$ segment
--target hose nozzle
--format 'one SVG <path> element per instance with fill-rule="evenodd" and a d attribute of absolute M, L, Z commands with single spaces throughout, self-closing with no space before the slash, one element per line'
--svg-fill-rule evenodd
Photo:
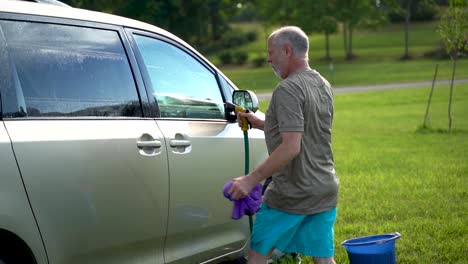
<path fill-rule="evenodd" d="M 227 111 L 233 111 L 237 114 L 239 112 L 243 112 L 248 113 L 249 111 L 249 110 L 244 108 L 244 107 L 234 104 L 230 102 L 226 102 L 225 105 Z M 242 126 L 241 128 L 243 132 L 248 131 L 249 127 L 249 123 L 247 118 L 245 117 L 243 117 L 241 118 L 242 122 Z"/>
<path fill-rule="evenodd" d="M 249 123 L 247 118 L 245 117 L 241 117 L 242 122 L 242 126 L 241 128 L 243 132 L 248 131 L 249 127 Z M 236 115 L 239 112 L 243 112 L 248 113 L 249 111 L 249 110 L 244 108 L 240 106 L 236 106 L 234 111 L 235 111 Z"/>

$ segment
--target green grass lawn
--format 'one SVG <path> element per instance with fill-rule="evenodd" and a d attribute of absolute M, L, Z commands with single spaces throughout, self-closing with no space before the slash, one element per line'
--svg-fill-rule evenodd
<path fill-rule="evenodd" d="M 336 250 L 335 259 L 337 263 L 348 263 L 346 251 L 340 244 L 344 240 L 357 237 L 398 231 L 402 236 L 397 242 L 397 263 L 468 263 L 468 99 L 468 84 L 455 85 L 453 105 L 453 133 L 447 133 L 447 110 L 448 86 L 436 86 L 430 113 L 432 130 L 422 131 L 417 128 L 422 124 L 425 111 L 429 88 L 394 90 L 335 95 L 335 116 L 333 130 L 333 147 L 337 171 L 340 179 L 340 190 L 337 222 L 335 228 Z M 265 111 L 268 102 L 261 102 L 261 109 Z M 284 259 L 275 263 L 293 263 Z M 313 263 L 307 257 L 303 263 Z"/>
<path fill-rule="evenodd" d="M 427 60 L 401 61 L 363 62 L 354 62 L 334 64 L 332 74 L 328 64 L 311 62 L 311 67 L 319 71 L 323 76 L 329 80 L 333 87 L 381 84 L 418 81 L 425 81 L 432 80 L 436 64 L 439 64 L 438 75 L 438 80 L 447 80 L 451 78 L 452 62 L 448 60 L 437 61 Z M 226 68 L 222 71 L 241 89 L 247 89 L 259 93 L 272 91 L 279 81 L 275 76 L 271 68 L 267 67 L 261 68 Z M 468 59 L 458 60 L 457 66 L 456 79 L 468 78 Z"/>

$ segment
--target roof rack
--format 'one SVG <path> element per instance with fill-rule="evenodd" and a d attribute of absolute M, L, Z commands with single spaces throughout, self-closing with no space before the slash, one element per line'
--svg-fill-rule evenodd
<path fill-rule="evenodd" d="M 66 7 L 72 7 L 60 1 L 56 0 L 19 0 L 22 1 L 33 2 L 43 4 L 47 4 L 59 6 Z"/>

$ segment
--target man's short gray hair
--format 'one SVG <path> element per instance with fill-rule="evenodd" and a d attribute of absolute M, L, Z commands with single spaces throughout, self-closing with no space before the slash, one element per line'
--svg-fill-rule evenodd
<path fill-rule="evenodd" d="M 283 45 L 288 42 L 292 47 L 296 56 L 303 56 L 307 57 L 308 54 L 309 44 L 308 36 L 304 32 L 303 30 L 298 27 L 294 26 L 286 26 L 278 29 L 273 32 L 270 36 L 270 38 L 273 38 L 274 44 L 278 47 Z"/>

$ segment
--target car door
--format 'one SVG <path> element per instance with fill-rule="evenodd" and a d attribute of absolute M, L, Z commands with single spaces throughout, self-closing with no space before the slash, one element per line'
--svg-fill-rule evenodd
<path fill-rule="evenodd" d="M 216 72 L 191 51 L 171 40 L 141 32 L 133 32 L 133 38 L 139 51 L 140 61 L 146 71 L 149 92 L 159 104 L 160 116 L 157 120 L 158 125 L 165 137 L 169 162 L 170 184 L 169 221 L 165 252 L 166 263 L 198 263 L 241 250 L 245 246 L 249 233 L 247 220 L 233 221 L 231 217 L 232 203 L 223 197 L 222 190 L 223 185 L 230 180 L 243 174 L 244 158 L 242 132 L 236 123 L 228 122 L 225 118 L 223 102 L 232 94 L 223 94 L 219 84 L 220 80 Z M 256 134 L 250 140 L 263 143 L 263 134 Z"/>
<path fill-rule="evenodd" d="M 147 95 L 138 92 L 142 80 L 131 68 L 133 60 L 127 56 L 126 44 L 122 40 L 122 29 L 115 27 L 74 21 L 40 18 L 40 23 L 24 21 L 36 18 L 18 15 L 9 20 L 0 20 L 0 24 L 8 46 L 9 65 L 12 70 L 9 93 L 4 96 L 15 96 L 15 105 L 5 106 L 4 123 L 10 136 L 17 161 L 42 237 L 51 264 L 74 263 L 164 263 L 163 247 L 167 224 L 169 188 L 168 165 L 165 142 L 162 134 L 152 117 L 144 117 L 142 104 L 148 104 Z"/>

